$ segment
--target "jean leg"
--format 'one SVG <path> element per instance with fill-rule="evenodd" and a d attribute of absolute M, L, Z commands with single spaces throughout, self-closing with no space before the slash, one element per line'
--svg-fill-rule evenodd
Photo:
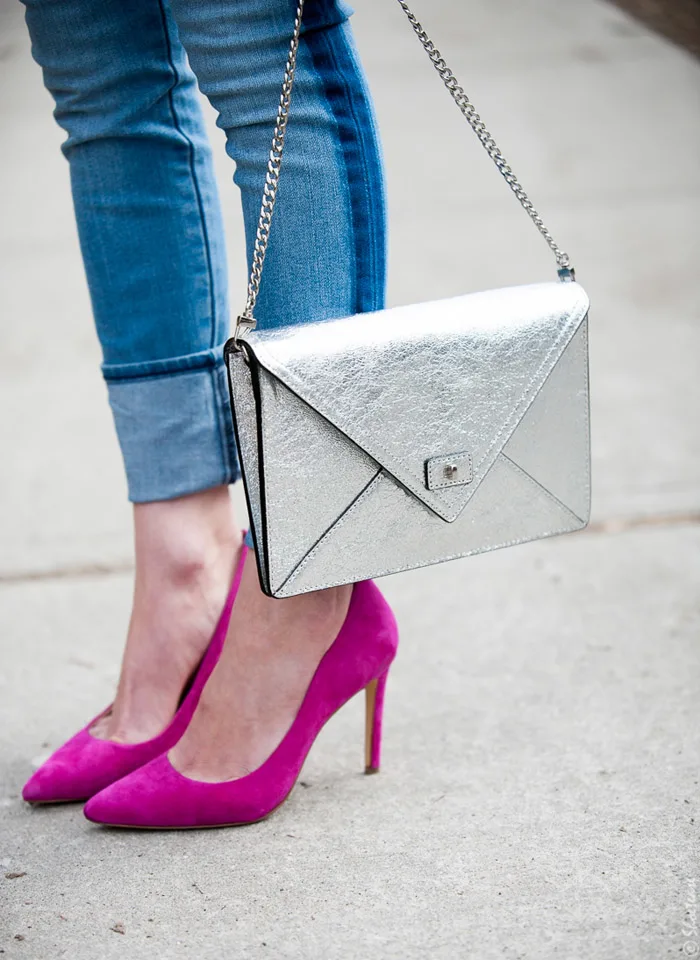
<path fill-rule="evenodd" d="M 340 0 L 307 0 L 278 197 L 256 314 L 261 327 L 325 319 L 383 307 L 385 291 L 385 199 L 379 143 L 371 102 L 347 21 L 350 9 Z M 235 180 L 241 190 L 249 259 L 252 252 L 280 90 L 296 9 L 296 0 L 240 0 L 222 5 L 211 0 L 170 0 L 179 31 L 201 88 L 219 113 L 218 124 L 226 131 L 228 153 L 236 163 Z M 242 307 L 244 291 L 237 296 Z"/>
<path fill-rule="evenodd" d="M 43 69 L 45 83 L 56 102 L 55 117 L 68 135 L 62 148 L 69 162 L 76 217 L 97 330 L 104 357 L 103 369 L 126 467 L 130 499 L 140 501 L 169 498 L 235 480 L 237 475 L 221 349 L 229 331 L 224 238 L 211 159 L 196 92 L 196 84 L 165 0 L 24 0 L 34 56 Z"/>

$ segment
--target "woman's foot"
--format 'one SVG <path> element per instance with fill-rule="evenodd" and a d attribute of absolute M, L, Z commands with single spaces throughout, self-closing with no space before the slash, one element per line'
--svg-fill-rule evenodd
<path fill-rule="evenodd" d="M 281 600 L 269 599 L 260 590 L 254 560 L 251 554 L 247 559 L 222 655 L 207 683 L 193 717 L 184 735 L 168 755 L 175 769 L 193 780 L 216 782 L 242 777 L 259 767 L 279 744 L 291 725 L 322 657 L 336 638 L 345 619 L 352 594 L 352 586 L 344 586 Z"/>
<path fill-rule="evenodd" d="M 157 736 L 174 716 L 184 689 L 204 654 L 219 617 L 229 589 L 242 539 L 241 531 L 236 522 L 227 487 L 219 487 L 174 500 L 134 505 L 136 570 L 133 606 L 117 692 L 111 711 L 98 720 L 90 732 L 96 737 L 129 744 L 142 742 Z"/>
<path fill-rule="evenodd" d="M 365 770 L 373 774 L 379 770 L 385 685 L 388 672 L 397 650 L 397 625 L 388 605 L 373 582 L 361 582 L 350 588 L 300 599 L 298 607 L 287 600 L 274 604 L 288 611 L 265 611 L 254 580 L 248 580 L 250 609 L 267 617 L 259 644 L 241 624 L 231 634 L 228 649 L 230 673 L 222 665 L 216 682 L 210 686 L 208 709 L 175 745 L 92 796 L 85 808 L 85 816 L 93 822 L 124 827 L 179 829 L 250 824 L 266 818 L 283 803 L 294 787 L 311 746 L 330 716 L 362 690 L 366 690 Z M 332 621 L 339 621 L 349 591 L 351 601 L 338 634 L 317 667 Z M 298 710 L 299 692 L 314 671 L 313 679 Z M 177 757 L 185 775 L 172 765 Z"/>

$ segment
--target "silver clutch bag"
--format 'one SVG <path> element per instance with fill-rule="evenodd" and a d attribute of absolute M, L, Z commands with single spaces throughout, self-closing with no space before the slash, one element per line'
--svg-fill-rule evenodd
<path fill-rule="evenodd" d="M 304 3 L 300 1 L 286 70 L 246 305 L 226 350 L 234 422 L 262 588 L 270 596 L 283 597 L 396 572 L 580 529 L 589 521 L 590 499 L 587 296 L 575 279 L 569 258 L 555 243 L 461 87 L 405 3 L 398 0 L 455 101 L 558 259 L 559 281 L 502 289 L 327 321 L 256 332 L 253 315 L 278 182 Z"/>

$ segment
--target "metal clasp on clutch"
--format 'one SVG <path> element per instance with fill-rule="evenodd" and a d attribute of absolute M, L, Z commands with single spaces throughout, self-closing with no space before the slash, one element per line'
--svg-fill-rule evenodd
<path fill-rule="evenodd" d="M 241 336 L 247 332 L 255 329 L 257 322 L 253 316 L 247 315 L 239 315 L 237 318 L 232 337 L 234 346 L 235 349 L 239 349 L 238 342 Z"/>
<path fill-rule="evenodd" d="M 426 489 L 434 490 L 461 485 L 466 485 L 472 482 L 473 478 L 472 457 L 467 451 L 449 455 L 431 458 L 425 462 Z"/>

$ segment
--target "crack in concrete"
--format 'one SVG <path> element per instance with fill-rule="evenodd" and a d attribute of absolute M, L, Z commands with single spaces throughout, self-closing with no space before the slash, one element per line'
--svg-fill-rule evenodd
<path fill-rule="evenodd" d="M 645 515 L 620 518 L 611 518 L 594 522 L 580 532 L 584 534 L 618 534 L 645 527 L 666 527 L 696 525 L 700 523 L 700 512 L 688 512 L 677 514 L 667 514 Z"/>
<path fill-rule="evenodd" d="M 124 561 L 115 563 L 87 563 L 34 571 L 21 571 L 0 573 L 0 586 L 22 583 L 64 579 L 77 579 L 108 576 L 131 572 L 135 569 L 132 561 Z"/>
<path fill-rule="evenodd" d="M 133 572 L 134 566 L 132 561 L 120 561 L 115 563 L 91 563 L 71 565 L 43 570 L 10 572 L 0 573 L 0 586 L 65 579 L 78 579 L 110 576 Z M 615 535 L 649 527 L 672 527 L 700 525 L 700 511 L 675 514 L 657 514 L 605 519 L 596 521 L 577 533 L 576 536 L 599 535 Z"/>

